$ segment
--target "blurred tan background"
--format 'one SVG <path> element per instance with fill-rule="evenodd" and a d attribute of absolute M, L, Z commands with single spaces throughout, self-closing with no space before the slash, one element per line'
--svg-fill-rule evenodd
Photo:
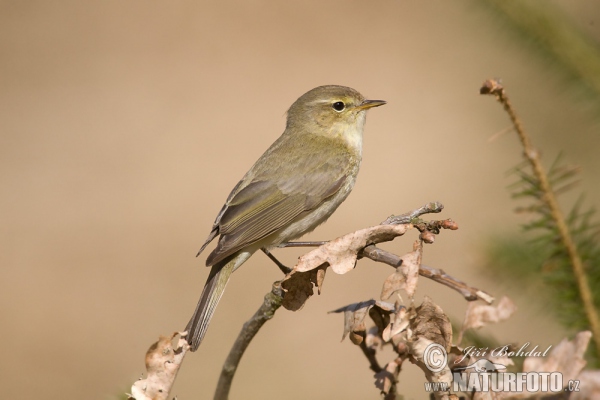
<path fill-rule="evenodd" d="M 144 372 L 144 352 L 159 335 L 185 328 L 208 272 L 203 257 L 194 258 L 230 189 L 284 128 L 286 110 L 299 95 L 320 84 L 350 85 L 370 98 L 388 100 L 388 105 L 369 112 L 362 169 L 353 194 L 328 222 L 308 237 L 315 240 L 332 238 L 438 199 L 447 206 L 442 217 L 456 219 L 461 229 L 444 233 L 425 252 L 425 262 L 498 296 L 509 294 L 520 307 L 513 319 L 485 330 L 503 343 L 530 341 L 541 346 L 557 342 L 565 334 L 531 294 L 494 282 L 480 269 L 482 245 L 493 232 L 516 232 L 522 218 L 513 213 L 506 171 L 519 161 L 520 148 L 511 133 L 489 143 L 488 138 L 509 126 L 508 119 L 493 99 L 477 94 L 483 79 L 501 76 L 533 139 L 549 161 L 563 148 L 568 160 L 584 167 L 583 185 L 592 204 L 600 199 L 598 123 L 586 102 L 557 75 L 556 71 L 475 2 L 339 1 L 272 2 L 255 0 L 233 2 L 130 0 L 27 2 L 1 0 L 0 5 L 0 321 L 4 346 L 0 374 L 3 398 L 115 398 Z M 323 295 L 313 297 L 301 312 L 279 311 L 252 343 L 234 380 L 232 399 L 380 398 L 365 358 L 349 341 L 341 343 L 342 317 L 325 313 L 348 303 L 377 297 L 391 268 L 365 261 L 346 276 L 327 275 Z M 173 393 L 180 399 L 211 399 L 221 366 L 243 322 L 254 312 L 280 271 L 259 253 L 232 278 L 201 349 L 187 357 Z M 592 0 L 554 3 L 595 38 L 600 37 L 600 6 Z M 451 316 L 460 322 L 467 304 L 456 292 L 421 280 L 417 298 L 427 294 Z M 407 363 L 398 387 L 407 398 L 424 399 L 422 371 Z M 397 254 L 409 251 L 415 234 L 386 246 Z M 300 251 L 278 250 L 277 256 L 291 266 Z"/>

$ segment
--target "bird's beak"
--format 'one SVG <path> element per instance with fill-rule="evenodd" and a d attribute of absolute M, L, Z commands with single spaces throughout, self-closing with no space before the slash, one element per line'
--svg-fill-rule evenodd
<path fill-rule="evenodd" d="M 364 100 L 361 104 L 356 107 L 356 108 L 360 110 L 364 110 L 375 107 L 381 106 L 386 104 L 386 101 L 380 100 Z"/>

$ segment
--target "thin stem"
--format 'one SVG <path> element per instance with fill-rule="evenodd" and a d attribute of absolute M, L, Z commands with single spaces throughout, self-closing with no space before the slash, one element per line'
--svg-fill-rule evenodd
<path fill-rule="evenodd" d="M 503 88 L 498 81 L 488 79 L 480 90 L 481 94 L 492 94 L 500 102 L 511 119 L 524 150 L 524 155 L 530 164 L 543 192 L 542 200 L 550 210 L 551 215 L 557 226 L 561 240 L 568 254 L 586 315 L 592 331 L 597 353 L 600 354 L 600 321 L 594 303 L 593 297 L 582 261 L 559 206 L 546 173 L 540 160 L 539 153 L 533 146 Z"/>
<path fill-rule="evenodd" d="M 494 297 L 479 289 L 472 287 L 465 283 L 447 274 L 443 270 L 421 265 L 419 267 L 419 275 L 423 276 L 427 278 L 442 284 L 458 292 L 468 301 L 482 300 L 489 304 L 493 303 Z M 370 259 L 374 261 L 384 263 L 396 268 L 402 264 L 402 259 L 398 255 L 388 252 L 373 245 L 369 245 L 362 250 L 359 255 Z"/>
<path fill-rule="evenodd" d="M 281 305 L 283 298 L 283 293 L 280 285 L 276 282 L 273 286 L 271 291 L 265 295 L 263 303 L 250 320 L 245 323 L 232 348 L 222 368 L 214 397 L 215 400 L 226 400 L 228 397 L 233 378 L 243 354 L 254 337 L 265 323 L 273 317 L 275 312 Z"/>
<path fill-rule="evenodd" d="M 381 225 L 388 225 L 405 224 L 412 223 L 414 219 L 426 214 L 433 213 L 438 213 L 442 211 L 444 207 L 442 203 L 438 202 L 430 202 L 419 208 L 403 214 L 396 216 L 393 215 L 387 218 L 385 221 L 381 222 Z"/>
<path fill-rule="evenodd" d="M 369 362 L 371 370 L 376 373 L 380 372 L 382 369 L 378 362 L 377 358 L 376 357 L 376 350 L 367 346 L 364 340 L 358 345 Z"/>

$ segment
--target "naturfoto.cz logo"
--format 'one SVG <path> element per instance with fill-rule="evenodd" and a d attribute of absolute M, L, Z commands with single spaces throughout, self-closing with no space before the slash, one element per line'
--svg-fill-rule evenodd
<path fill-rule="evenodd" d="M 512 392 L 516 393 L 525 392 L 538 392 L 555 393 L 564 391 L 579 392 L 579 380 L 571 380 L 565 384 L 562 374 L 558 372 L 532 372 L 522 373 L 506 372 L 506 366 L 484 358 L 481 358 L 465 367 L 454 368 L 452 372 L 452 386 L 447 382 L 425 382 L 425 390 L 429 392 L 443 391 L 466 392 Z M 424 363 L 431 372 L 438 373 L 448 367 L 448 357 L 444 347 L 436 343 L 431 343 L 424 351 Z M 530 345 L 528 343 L 515 352 L 508 352 L 508 345 L 489 352 L 491 357 L 534 356 L 543 356 L 549 351 L 550 347 L 543 352 L 536 352 L 537 346 L 529 352 L 523 350 Z M 471 356 L 486 356 L 488 349 L 477 349 L 470 347 L 465 349 L 463 357 L 456 361 L 457 364 Z"/>

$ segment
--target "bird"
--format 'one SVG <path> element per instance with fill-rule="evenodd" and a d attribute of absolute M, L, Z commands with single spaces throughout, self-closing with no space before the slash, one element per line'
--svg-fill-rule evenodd
<path fill-rule="evenodd" d="M 232 190 L 216 218 L 209 235 L 197 256 L 219 235 L 216 246 L 206 259 L 206 264 L 211 269 L 196 308 L 186 328 L 186 339 L 192 351 L 196 351 L 202 342 L 217 305 L 233 272 L 251 257 L 258 249 L 266 251 L 295 239 L 313 230 L 327 219 L 347 197 L 354 186 L 362 158 L 363 130 L 368 109 L 386 104 L 384 100 L 368 100 L 357 91 L 349 87 L 334 85 L 324 85 L 310 90 L 298 98 L 288 109 L 285 131 L 262 155 Z"/>

